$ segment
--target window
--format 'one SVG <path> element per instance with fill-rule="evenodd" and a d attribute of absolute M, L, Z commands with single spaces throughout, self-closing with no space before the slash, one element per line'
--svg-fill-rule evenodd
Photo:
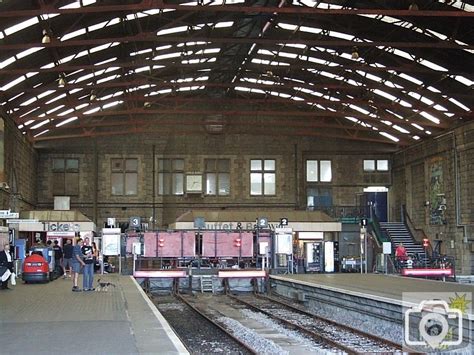
<path fill-rule="evenodd" d="M 158 195 L 184 195 L 184 159 L 159 159 L 158 166 Z"/>
<path fill-rule="evenodd" d="M 364 171 L 388 171 L 389 167 L 388 160 L 365 160 L 364 159 L 363 164 Z"/>
<path fill-rule="evenodd" d="M 53 163 L 53 195 L 58 195 L 75 196 L 79 195 L 79 160 L 75 159 L 55 158 L 52 163 Z"/>
<path fill-rule="evenodd" d="M 332 189 L 327 187 L 312 187 L 307 189 L 307 206 L 310 210 L 323 209 L 327 208 L 332 206 Z"/>
<path fill-rule="evenodd" d="M 230 195 L 230 159 L 206 159 L 205 162 L 206 195 Z"/>
<path fill-rule="evenodd" d="M 330 160 L 306 160 L 306 182 L 332 182 L 332 169 Z"/>
<path fill-rule="evenodd" d="M 250 160 L 250 195 L 276 195 L 276 164 L 275 160 Z"/>
<path fill-rule="evenodd" d="M 112 195 L 122 196 L 125 195 L 137 195 L 138 191 L 138 159 L 127 159 L 122 158 L 118 159 L 111 159 L 111 181 Z"/>

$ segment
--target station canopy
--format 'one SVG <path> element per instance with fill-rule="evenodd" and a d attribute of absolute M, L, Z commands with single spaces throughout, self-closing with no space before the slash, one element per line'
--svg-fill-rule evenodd
<path fill-rule="evenodd" d="M 473 119 L 474 87 L 474 1 L 429 0 L 342 0 L 326 1 L 304 0 L 121 0 L 36 0 L 32 1 L 0 0 L 0 115 L 11 117 L 22 132 L 33 142 L 146 133 L 165 135 L 221 134 L 280 135 L 302 137 L 322 137 L 388 144 L 393 150 L 439 134 Z"/>

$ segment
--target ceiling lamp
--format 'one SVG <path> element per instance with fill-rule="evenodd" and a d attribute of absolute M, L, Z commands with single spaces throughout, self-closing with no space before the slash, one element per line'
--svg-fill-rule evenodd
<path fill-rule="evenodd" d="M 59 88 L 60 87 L 64 87 L 66 83 L 65 79 L 64 79 L 63 75 L 60 75 L 58 83 Z"/>
<path fill-rule="evenodd" d="M 412 2 L 409 6 L 408 10 L 414 11 L 418 11 L 419 9 L 418 5 L 414 2 Z"/>
<path fill-rule="evenodd" d="M 97 96 L 94 90 L 92 90 L 90 94 L 90 101 L 95 101 L 97 98 Z"/>
<path fill-rule="evenodd" d="M 145 101 L 147 102 L 144 102 L 143 106 L 145 107 L 143 108 L 147 108 L 151 107 L 151 102 Z"/>
<path fill-rule="evenodd" d="M 355 60 L 359 59 L 359 56 L 358 49 L 355 45 L 352 50 L 351 57 L 351 58 Z"/>
<path fill-rule="evenodd" d="M 42 44 L 46 44 L 51 42 L 51 39 L 46 30 L 44 29 L 42 33 L 43 33 L 42 42 Z"/>

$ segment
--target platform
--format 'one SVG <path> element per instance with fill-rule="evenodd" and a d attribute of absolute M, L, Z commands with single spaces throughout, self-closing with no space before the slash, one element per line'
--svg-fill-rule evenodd
<path fill-rule="evenodd" d="M 343 293 L 356 296 L 362 296 L 366 298 L 377 300 L 381 300 L 399 305 L 402 305 L 403 295 L 404 292 L 430 293 L 437 292 L 453 292 L 462 293 L 467 292 L 474 293 L 474 285 L 438 281 L 405 277 L 401 277 L 397 275 L 366 274 L 352 273 L 335 273 L 333 274 L 301 274 L 271 275 L 270 278 L 290 281 L 305 285 Z"/>
<path fill-rule="evenodd" d="M 5 354 L 166 354 L 189 354 L 164 319 L 132 277 L 109 274 L 105 277 L 100 275 L 101 281 L 113 282 L 117 287 L 109 287 L 108 292 L 71 292 L 72 284 L 70 279 L 59 279 L 47 284 L 24 284 L 19 280 L 17 286 L 10 286 L 13 290 L 0 290 L 0 353 Z M 82 285 L 81 277 L 78 285 Z"/>
<path fill-rule="evenodd" d="M 292 299 L 306 307 L 311 311 L 319 315 L 401 344 L 403 344 L 405 329 L 412 330 L 419 326 L 421 320 L 415 316 L 408 319 L 410 326 L 406 329 L 406 320 L 407 310 L 420 305 L 422 301 L 435 299 L 439 300 L 459 296 L 468 299 L 466 313 L 462 320 L 463 338 L 466 344 L 472 344 L 474 325 L 474 316 L 472 310 L 472 298 L 474 290 L 474 285 L 420 279 L 391 275 L 344 273 L 336 274 L 304 274 L 270 275 L 270 292 Z M 440 294 L 446 292 L 444 296 Z"/>

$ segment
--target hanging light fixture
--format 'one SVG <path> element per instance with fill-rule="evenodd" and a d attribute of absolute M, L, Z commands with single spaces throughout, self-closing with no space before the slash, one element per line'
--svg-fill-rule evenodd
<path fill-rule="evenodd" d="M 351 58 L 355 60 L 359 59 L 359 54 L 357 46 L 354 46 L 352 50 L 351 57 Z"/>
<path fill-rule="evenodd" d="M 146 101 L 146 103 L 145 101 L 143 105 L 144 107 L 145 108 L 150 108 L 151 106 L 151 102 Z"/>
<path fill-rule="evenodd" d="M 48 34 L 47 30 L 45 29 L 43 29 L 43 35 L 42 40 L 42 44 L 46 44 L 51 42 L 51 38 Z"/>
<path fill-rule="evenodd" d="M 66 82 L 63 75 L 60 75 L 59 77 L 58 86 L 60 87 L 64 87 L 66 83 Z"/>
<path fill-rule="evenodd" d="M 409 6 L 408 10 L 413 11 L 418 11 L 419 9 L 418 5 L 414 2 L 412 2 Z"/>
<path fill-rule="evenodd" d="M 89 100 L 90 98 L 90 101 L 95 101 L 97 98 L 97 96 L 94 90 L 91 90 L 90 96 Z"/>

